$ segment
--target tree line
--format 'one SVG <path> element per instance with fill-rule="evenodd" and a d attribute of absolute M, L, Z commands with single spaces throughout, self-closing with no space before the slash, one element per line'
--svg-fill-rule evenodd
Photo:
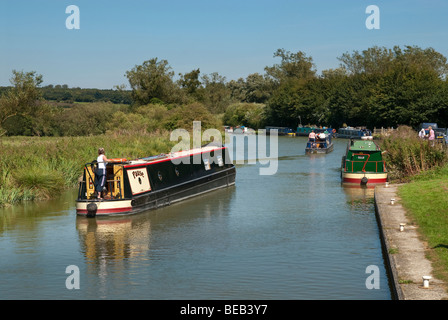
<path fill-rule="evenodd" d="M 42 96 L 45 100 L 60 103 L 58 104 L 69 106 L 76 102 L 111 102 L 117 104 L 132 104 L 131 93 L 129 90 L 99 89 L 91 88 L 83 88 L 77 87 L 73 88 L 69 88 L 67 84 L 59 85 L 61 84 L 53 85 L 52 84 L 41 87 Z M 5 87 L 0 87 L 0 95 L 1 95 L 12 88 L 4 86 Z"/>
<path fill-rule="evenodd" d="M 348 52 L 339 57 L 339 67 L 318 72 L 312 58 L 303 52 L 291 52 L 279 48 L 274 54 L 274 59 L 279 59 L 278 63 L 264 68 L 264 73 L 253 73 L 244 78 L 229 81 L 219 73 L 201 74 L 199 68 L 176 76 L 167 60 L 149 59 L 125 73 L 131 90 L 126 90 L 121 86 L 111 90 L 69 88 L 64 85 L 41 87 L 42 77 L 34 72 L 23 72 L 13 71 L 12 86 L 0 91 L 0 135 L 93 135 L 113 131 L 145 131 L 170 130 L 181 127 L 188 128 L 193 120 L 201 120 L 205 127 L 232 126 L 244 125 L 257 129 L 266 126 L 284 126 L 295 128 L 298 123 L 327 126 L 337 128 L 344 125 L 374 127 L 395 127 L 402 124 L 417 127 L 420 122 L 438 122 L 440 126 L 448 127 L 448 109 L 447 58 L 433 49 L 411 46 L 387 48 L 375 46 L 362 51 Z M 69 107 L 60 105 L 54 102 L 69 102 Z"/>

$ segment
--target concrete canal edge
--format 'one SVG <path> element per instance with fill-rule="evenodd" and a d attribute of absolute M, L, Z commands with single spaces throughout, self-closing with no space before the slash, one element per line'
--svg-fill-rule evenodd
<path fill-rule="evenodd" d="M 418 227 L 411 224 L 406 215 L 405 209 L 401 206 L 401 200 L 397 194 L 398 185 L 391 185 L 387 186 L 377 186 L 374 193 L 375 211 L 379 227 L 379 231 L 391 283 L 393 298 L 399 300 L 437 300 L 448 299 L 448 295 L 445 289 L 445 283 L 434 277 L 430 261 L 426 258 L 425 254 L 428 249 L 426 244 L 420 238 L 417 231 Z M 429 283 L 422 278 L 427 276 L 431 276 Z M 393 205 L 391 199 L 395 199 Z"/>

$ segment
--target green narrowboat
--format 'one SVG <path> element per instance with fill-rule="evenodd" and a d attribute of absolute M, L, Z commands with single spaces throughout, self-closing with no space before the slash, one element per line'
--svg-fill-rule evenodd
<path fill-rule="evenodd" d="M 342 159 L 341 174 L 343 184 L 344 183 L 353 184 L 368 185 L 386 183 L 388 175 L 385 162 L 383 158 L 382 152 L 379 147 L 374 141 L 368 140 L 353 140 L 351 139 L 348 144 L 346 152 Z"/>

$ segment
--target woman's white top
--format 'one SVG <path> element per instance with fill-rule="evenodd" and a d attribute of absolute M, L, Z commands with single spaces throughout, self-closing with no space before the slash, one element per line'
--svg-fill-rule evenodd
<path fill-rule="evenodd" d="M 101 169 L 106 169 L 106 162 L 104 162 L 104 155 L 99 155 L 97 159 L 98 164 L 98 168 Z"/>

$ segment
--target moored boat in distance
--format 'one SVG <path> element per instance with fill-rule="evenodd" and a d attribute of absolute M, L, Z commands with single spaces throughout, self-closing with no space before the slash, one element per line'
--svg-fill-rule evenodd
<path fill-rule="evenodd" d="M 132 214 L 169 205 L 185 199 L 218 189 L 234 185 L 236 173 L 235 166 L 231 163 L 227 147 L 210 144 L 200 148 L 132 160 L 119 159 L 106 165 L 106 183 L 101 201 L 97 200 L 94 185 L 94 173 L 96 161 L 85 164 L 83 178 L 79 186 L 78 197 L 76 201 L 76 214 L 90 217 Z"/>
<path fill-rule="evenodd" d="M 368 140 L 373 140 L 372 132 L 368 129 L 364 128 L 359 128 L 347 127 L 345 128 L 340 128 L 337 133 L 337 138 L 357 139 Z"/>
<path fill-rule="evenodd" d="M 313 131 L 316 133 L 320 133 L 331 134 L 334 136 L 335 133 L 336 135 L 336 130 L 331 128 L 329 128 L 323 127 L 325 128 L 312 127 L 304 126 L 306 127 L 300 126 L 298 128 L 297 126 L 296 135 L 299 136 L 307 136 Z"/>
<path fill-rule="evenodd" d="M 280 127 L 270 126 L 266 126 L 265 129 L 266 135 L 270 135 L 271 134 L 271 130 L 276 130 L 276 134 L 279 136 L 283 136 L 288 135 L 292 133 L 294 133 L 292 129 L 287 127 Z"/>
<path fill-rule="evenodd" d="M 368 185 L 386 183 L 388 175 L 385 162 L 383 159 L 382 153 L 378 145 L 373 141 L 367 140 L 353 140 L 351 139 L 348 144 L 346 153 L 342 158 L 341 172 L 342 182 L 347 184 Z"/>
<path fill-rule="evenodd" d="M 311 139 L 309 138 L 305 149 L 305 153 L 308 154 L 313 154 L 317 153 L 321 154 L 325 154 L 330 152 L 333 151 L 334 146 L 331 138 L 331 134 L 326 133 L 322 132 L 323 133 L 316 134 L 316 138 L 315 139 Z"/>

